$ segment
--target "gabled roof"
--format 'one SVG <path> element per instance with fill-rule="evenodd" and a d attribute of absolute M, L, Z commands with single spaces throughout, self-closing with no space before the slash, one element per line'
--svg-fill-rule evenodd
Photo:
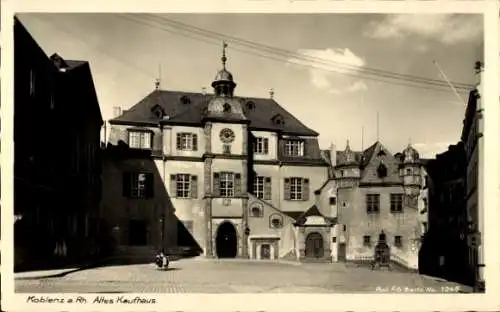
<path fill-rule="evenodd" d="M 296 223 L 297 225 L 301 225 L 305 223 L 308 217 L 312 216 L 316 216 L 324 218 L 327 222 L 334 223 L 336 219 L 337 218 L 330 218 L 323 215 L 315 204 L 301 214 L 296 218 Z"/>
<path fill-rule="evenodd" d="M 142 99 L 141 101 L 116 118 L 110 120 L 110 124 L 158 124 L 159 121 L 157 116 L 151 112 L 151 108 L 156 105 L 160 105 L 168 117 L 163 119 L 163 123 L 178 123 L 196 126 L 201 125 L 204 114 L 209 102 L 215 95 L 209 94 L 175 91 L 155 90 Z M 245 115 L 249 121 L 249 126 L 251 130 L 266 130 L 306 136 L 318 136 L 317 132 L 307 127 L 275 101 L 273 99 L 259 98 L 250 98 L 236 97 L 242 104 L 243 110 Z M 273 117 L 280 115 L 285 123 L 281 124 L 273 122 Z M 181 100 L 184 96 L 190 99 L 189 104 Z M 252 105 L 246 105 L 251 101 Z"/>

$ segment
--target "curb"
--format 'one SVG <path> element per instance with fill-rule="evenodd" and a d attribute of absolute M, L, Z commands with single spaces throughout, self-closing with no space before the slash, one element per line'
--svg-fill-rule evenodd
<path fill-rule="evenodd" d="M 15 274 L 14 272 L 14 280 L 36 280 L 50 278 L 56 278 L 63 277 L 70 274 L 81 271 L 94 268 L 101 266 L 100 263 L 94 263 L 96 264 L 91 264 L 82 266 L 77 268 L 62 270 L 63 272 L 56 273 L 50 274 L 50 273 L 42 275 L 25 276 L 15 277 L 16 272 Z M 34 273 L 37 271 L 31 271 Z M 17 274 L 21 273 L 25 273 L 23 272 L 20 272 Z M 30 272 L 25 272 L 28 273 Z"/>

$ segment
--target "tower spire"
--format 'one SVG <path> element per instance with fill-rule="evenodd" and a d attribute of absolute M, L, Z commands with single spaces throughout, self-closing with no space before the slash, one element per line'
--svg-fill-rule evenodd
<path fill-rule="evenodd" d="M 380 139 L 379 126 L 379 111 L 377 111 L 376 122 L 376 129 L 377 141 L 381 140 Z"/>
<path fill-rule="evenodd" d="M 223 51 L 221 59 L 223 67 L 223 69 L 226 69 L 226 64 L 227 60 L 226 53 L 226 49 L 228 46 L 227 42 L 225 41 L 223 41 Z"/>

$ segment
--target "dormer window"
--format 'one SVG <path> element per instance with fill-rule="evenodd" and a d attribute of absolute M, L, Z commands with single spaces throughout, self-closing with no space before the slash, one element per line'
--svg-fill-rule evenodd
<path fill-rule="evenodd" d="M 151 108 L 152 113 L 159 119 L 162 119 L 165 115 L 165 113 L 163 109 L 160 105 L 157 104 Z"/>
<path fill-rule="evenodd" d="M 277 125 L 282 125 L 284 124 L 284 120 L 282 116 L 279 114 L 275 115 L 272 119 L 272 122 Z"/>
<path fill-rule="evenodd" d="M 383 178 L 387 177 L 387 168 L 384 164 L 380 164 L 377 169 L 377 174 L 379 178 Z"/>
<path fill-rule="evenodd" d="M 191 99 L 188 96 L 184 95 L 180 98 L 182 104 L 189 104 L 191 103 Z"/>
<path fill-rule="evenodd" d="M 129 131 L 129 146 L 130 148 L 141 149 L 151 149 L 151 139 L 152 133 L 148 131 L 142 131 L 138 130 L 140 131 Z"/>
<path fill-rule="evenodd" d="M 299 157 L 304 156 L 304 142 L 301 140 L 286 140 L 285 143 L 285 154 L 286 156 L 295 157 Z"/>
<path fill-rule="evenodd" d="M 246 104 L 247 109 L 249 110 L 253 110 L 255 107 L 255 103 L 252 101 L 248 101 Z"/>
<path fill-rule="evenodd" d="M 226 102 L 223 106 L 223 112 L 226 113 L 231 113 L 231 106 L 227 103 Z"/>

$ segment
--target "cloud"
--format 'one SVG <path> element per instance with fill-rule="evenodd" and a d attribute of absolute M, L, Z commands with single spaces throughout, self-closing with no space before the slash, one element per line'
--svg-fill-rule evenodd
<path fill-rule="evenodd" d="M 324 50 L 316 49 L 304 49 L 297 51 L 301 56 L 287 59 L 289 64 L 309 66 L 310 80 L 311 84 L 317 88 L 325 91 L 330 94 L 340 94 L 344 92 L 352 92 L 363 91 L 367 89 L 366 85 L 362 81 L 355 78 L 345 79 L 346 74 L 351 75 L 357 73 L 365 64 L 365 60 L 355 54 L 347 48 L 343 49 L 333 49 L 329 48 Z"/>
<path fill-rule="evenodd" d="M 382 20 L 370 22 L 365 32 L 366 36 L 374 38 L 387 39 L 397 38 L 401 39 L 411 35 L 415 35 L 430 39 L 436 40 L 448 45 L 475 40 L 482 38 L 483 28 L 483 21 L 481 15 L 462 14 L 463 15 L 441 14 L 391 14 Z"/>
<path fill-rule="evenodd" d="M 413 143 L 412 145 L 419 153 L 421 158 L 435 158 L 437 154 L 438 154 L 442 153 L 446 151 L 450 145 L 454 145 L 458 142 L 434 142 L 432 143 Z"/>

